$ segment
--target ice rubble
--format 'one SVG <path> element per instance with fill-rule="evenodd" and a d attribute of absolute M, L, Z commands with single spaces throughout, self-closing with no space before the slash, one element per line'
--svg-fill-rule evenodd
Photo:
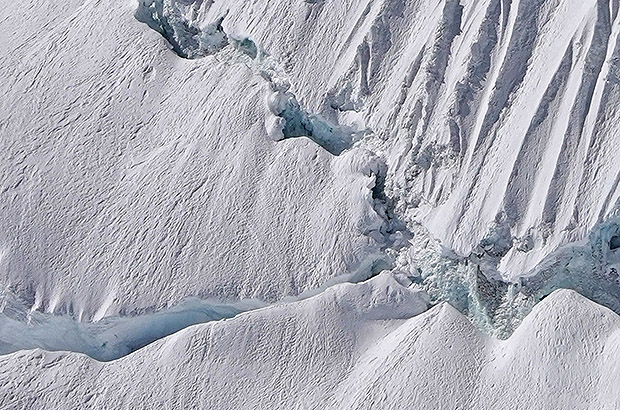
<path fill-rule="evenodd" d="M 207 56 L 220 50 L 229 43 L 228 37 L 221 27 L 222 18 L 204 27 L 198 27 L 180 11 L 177 2 L 158 0 L 141 0 L 135 14 L 136 18 L 164 36 L 171 45 L 173 49 L 179 56 L 192 59 Z M 195 7 L 198 3 L 189 2 L 185 5 L 190 11 L 195 11 Z"/>
<path fill-rule="evenodd" d="M 263 50 L 259 49 L 250 38 L 237 39 L 227 35 L 222 26 L 225 16 L 219 17 L 215 22 L 201 26 L 195 21 L 201 2 L 179 3 L 173 0 L 149 0 L 141 1 L 135 15 L 137 19 L 161 34 L 170 44 L 173 50 L 181 57 L 191 59 L 201 58 L 215 53 L 230 45 L 253 60 L 253 65 L 263 78 L 267 80 L 273 90 L 268 102 L 269 110 L 278 117 L 269 123 L 268 130 L 272 138 L 277 141 L 289 138 L 302 137 L 309 138 L 334 155 L 340 155 L 345 149 L 350 148 L 356 137 L 354 131 L 331 124 L 319 115 L 306 113 L 301 107 L 295 95 L 289 91 L 291 85 L 276 62 Z M 185 4 L 185 12 L 179 9 Z"/>
<path fill-rule="evenodd" d="M 432 238 L 426 229 L 419 225 L 414 228 L 410 246 L 393 255 L 394 262 L 392 272 L 404 283 L 426 291 L 433 303 L 447 302 L 469 317 L 478 328 L 488 334 L 504 339 L 511 335 L 536 304 L 554 291 L 560 289 L 572 289 L 594 301 L 620 313 L 620 281 L 618 275 L 620 267 L 620 253 L 614 245 L 614 241 L 620 231 L 620 221 L 616 215 L 595 227 L 586 240 L 562 247 L 547 257 L 541 264 L 517 281 L 507 282 L 498 277 L 490 277 L 481 271 L 487 256 L 483 249 L 468 258 L 459 257 Z"/>

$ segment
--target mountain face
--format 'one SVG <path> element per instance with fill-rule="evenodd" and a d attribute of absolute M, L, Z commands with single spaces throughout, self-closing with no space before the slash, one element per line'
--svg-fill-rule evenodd
<path fill-rule="evenodd" d="M 5 5 L 0 12 L 0 189 L 0 384 L 0 407 L 17 408 L 249 408 L 527 408 L 618 408 L 620 399 L 611 383 L 620 357 L 615 344 L 620 308 L 620 167 L 619 2 L 615 0 L 304 0 L 243 0 L 23 1 Z"/>
<path fill-rule="evenodd" d="M 559 246 L 584 239 L 595 225 L 605 220 L 617 208 L 619 169 L 614 160 L 618 155 L 617 79 L 618 63 L 618 3 L 611 1 L 446 1 L 286 2 L 266 7 L 261 2 L 203 2 L 194 20 L 203 23 L 225 15 L 222 25 L 232 36 L 249 37 L 282 63 L 299 100 L 309 109 L 337 122 L 367 129 L 372 150 L 382 155 L 388 166 L 387 189 L 401 217 L 420 220 L 443 244 L 466 256 L 480 246 L 499 259 L 498 269 L 505 278 L 516 278 L 528 272 Z"/>

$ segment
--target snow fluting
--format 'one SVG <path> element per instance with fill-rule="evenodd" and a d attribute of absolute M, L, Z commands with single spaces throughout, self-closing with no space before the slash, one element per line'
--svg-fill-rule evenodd
<path fill-rule="evenodd" d="M 0 194 L 0 330 L 1 404 L 16 408 L 149 408 L 405 408 L 415 402 L 417 408 L 618 408 L 620 399 L 611 383 L 620 353 L 616 347 L 620 306 L 620 193 L 618 87 L 618 3 L 614 1 L 397 0 L 241 1 L 142 0 L 135 2 L 69 1 L 62 5 L 27 0 L 0 11 L 0 24 L 7 33 L 0 56 L 0 128 L 2 187 Z M 32 15 L 34 25 L 14 25 L 14 17 Z"/>

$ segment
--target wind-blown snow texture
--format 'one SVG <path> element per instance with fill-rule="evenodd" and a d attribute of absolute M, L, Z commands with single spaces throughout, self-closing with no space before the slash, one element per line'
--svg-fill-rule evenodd
<path fill-rule="evenodd" d="M 264 123 L 274 117 L 265 104 L 271 85 L 250 68 L 246 60 L 235 56 L 224 62 L 211 58 L 187 62 L 169 52 L 156 33 L 134 19 L 133 3 L 111 9 L 108 3 L 87 3 L 44 35 L 2 59 L 2 94 L 20 96 L 2 101 L 2 152 L 4 191 L 2 198 L 2 272 L 4 285 L 42 311 L 68 312 L 87 321 L 118 313 L 136 313 L 169 305 L 187 296 L 234 298 L 249 297 L 272 301 L 321 286 L 326 280 L 347 273 L 367 276 L 375 260 L 382 258 L 380 236 L 368 235 L 384 224 L 370 203 L 376 158 L 360 149 L 336 158 L 312 142 L 298 139 L 277 144 L 269 138 Z"/>
<path fill-rule="evenodd" d="M 26 0 L 5 5 L 0 11 L 0 204 L 0 354 L 0 395 L 0 404 L 19 408 L 168 406 L 226 408 L 364 408 L 368 407 L 465 408 L 618 408 L 618 397 L 607 374 L 615 375 L 617 315 L 570 292 L 553 290 L 568 287 L 620 313 L 620 168 L 619 3 L 615 0 L 238 0 L 145 0 L 122 2 Z M 188 325 L 227 318 L 268 304 L 273 306 L 214 323 L 195 326 L 133 352 Z M 98 360 L 120 359 L 106 365 L 75 353 L 13 352 L 36 348 L 84 353 Z M 389 270 L 361 285 L 334 285 L 343 281 L 360 282 Z"/>

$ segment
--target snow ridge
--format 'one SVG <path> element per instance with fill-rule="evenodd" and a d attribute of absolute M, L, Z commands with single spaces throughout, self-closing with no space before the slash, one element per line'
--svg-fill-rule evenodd
<path fill-rule="evenodd" d="M 449 305 L 442 304 L 427 311 L 421 295 L 401 286 L 387 275 L 381 275 L 371 281 L 355 285 L 339 285 L 314 298 L 287 306 L 274 306 L 245 314 L 230 320 L 189 328 L 117 361 L 102 364 L 84 356 L 70 353 L 50 353 L 36 350 L 0 357 L 0 401 L 14 406 L 99 408 L 149 406 L 220 409 L 301 407 L 337 409 L 404 408 L 414 403 L 421 409 L 453 408 L 470 409 L 519 409 L 539 406 L 548 409 L 576 408 L 610 410 L 620 406 L 620 398 L 614 385 L 618 372 L 620 317 L 571 291 L 556 291 L 540 303 L 513 336 L 505 341 L 493 340 L 482 334 Z M 574 338 L 588 343 L 566 343 Z"/>

